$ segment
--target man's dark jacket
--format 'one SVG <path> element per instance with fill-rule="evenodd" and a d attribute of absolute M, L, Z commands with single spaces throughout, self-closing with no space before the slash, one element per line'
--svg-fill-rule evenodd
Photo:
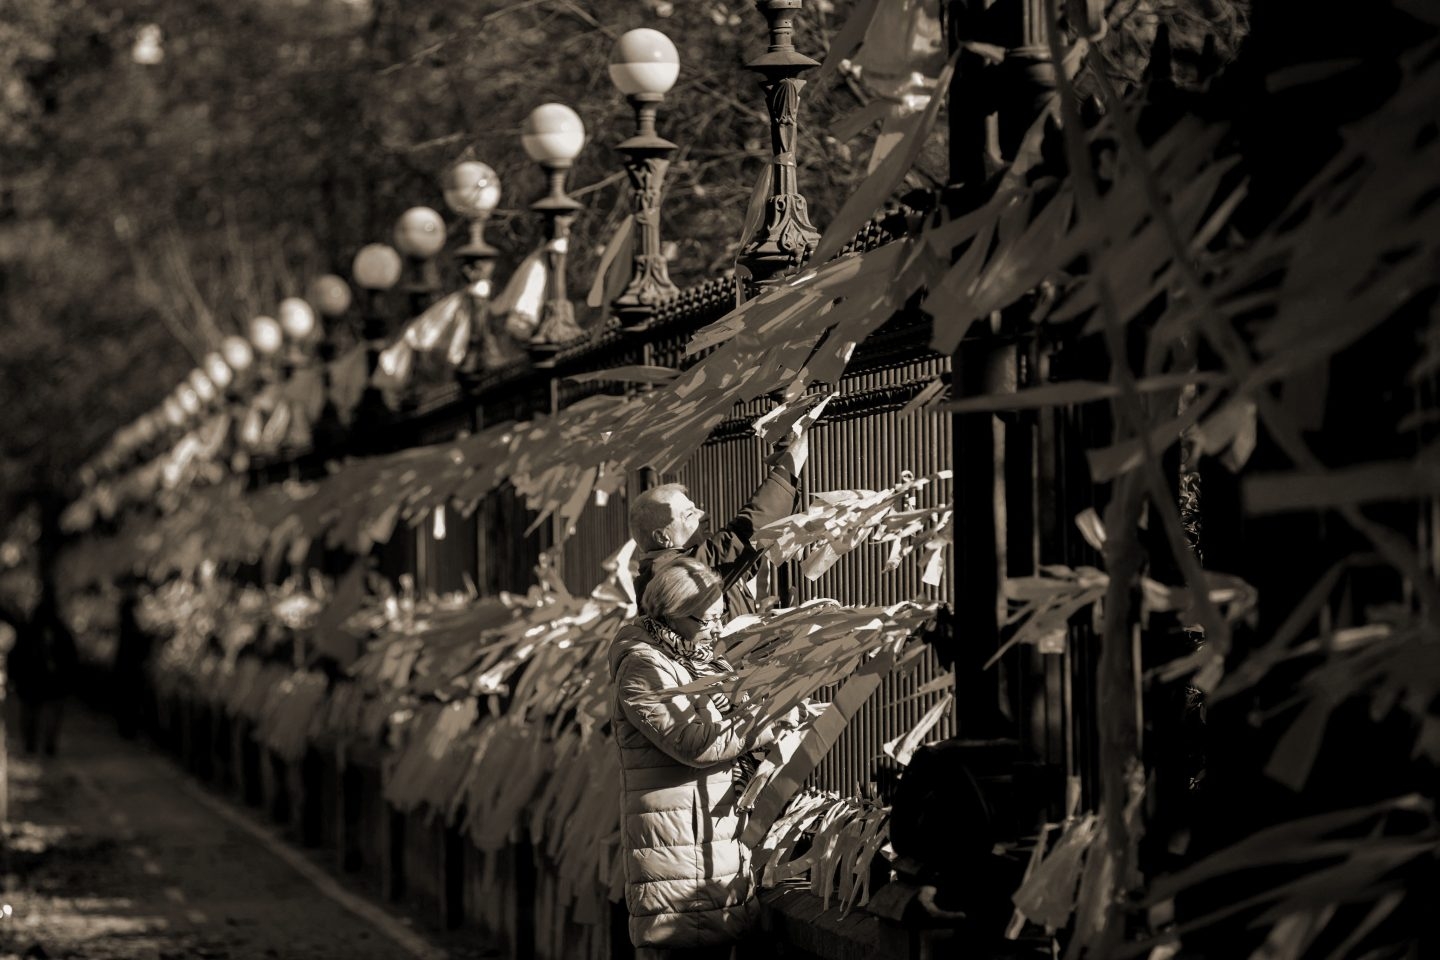
<path fill-rule="evenodd" d="M 635 584 L 636 598 L 641 599 L 656 570 L 680 556 L 694 557 L 707 565 L 729 583 L 725 593 L 726 619 L 757 611 L 757 601 L 745 585 L 761 552 L 750 543 L 755 530 L 795 512 L 797 494 L 796 479 L 787 466 L 778 465 L 771 468 L 769 475 L 739 512 L 724 528 L 686 547 L 657 549 L 641 554 Z"/>

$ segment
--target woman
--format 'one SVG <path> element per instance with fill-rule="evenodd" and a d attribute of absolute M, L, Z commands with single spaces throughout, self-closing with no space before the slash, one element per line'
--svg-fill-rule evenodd
<path fill-rule="evenodd" d="M 640 959 L 723 958 L 754 922 L 756 910 L 749 851 L 742 846 L 735 801 L 753 767 L 749 753 L 774 743 L 775 731 L 754 729 L 754 708 L 730 703 L 722 694 L 676 694 L 654 701 L 649 695 L 689 683 L 702 676 L 731 672 L 731 667 L 713 652 L 725 608 L 720 576 L 693 558 L 678 558 L 657 572 L 640 599 L 641 619 L 619 631 L 608 660 L 616 691 L 613 714 L 623 771 L 622 822 L 630 935 Z"/>

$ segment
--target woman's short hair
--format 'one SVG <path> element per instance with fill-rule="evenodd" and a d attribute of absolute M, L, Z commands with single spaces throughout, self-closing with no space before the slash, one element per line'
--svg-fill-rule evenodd
<path fill-rule="evenodd" d="M 723 581 L 712 569 L 702 562 L 690 557 L 678 557 L 658 569 L 647 586 L 639 604 L 642 614 L 661 620 L 669 620 L 678 616 L 699 616 L 722 596 Z"/>

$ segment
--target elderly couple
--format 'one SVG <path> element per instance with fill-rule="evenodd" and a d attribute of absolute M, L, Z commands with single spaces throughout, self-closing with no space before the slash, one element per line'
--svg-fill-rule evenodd
<path fill-rule="evenodd" d="M 757 762 L 756 753 L 775 743 L 777 727 L 755 728 L 752 707 L 715 694 L 649 699 L 647 695 L 732 669 L 713 649 L 722 625 L 733 616 L 756 612 L 757 600 L 745 582 L 760 554 L 750 541 L 755 530 L 796 510 L 798 475 L 808 457 L 808 437 L 803 433 L 779 450 L 768 475 L 747 504 L 722 530 L 701 537 L 702 512 L 678 483 L 654 487 L 635 498 L 629 513 L 629 529 L 640 551 L 635 587 L 641 616 L 618 634 L 608 658 L 614 683 L 613 720 L 623 768 L 622 823 L 630 936 L 641 960 L 726 958 L 752 927 L 758 905 L 736 802 Z M 798 710 L 776 725 L 799 724 Z"/>

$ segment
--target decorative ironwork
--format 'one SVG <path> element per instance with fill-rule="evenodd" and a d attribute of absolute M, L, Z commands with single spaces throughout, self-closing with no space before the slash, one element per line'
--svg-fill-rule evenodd
<path fill-rule="evenodd" d="M 570 163 L 545 163 L 549 184 L 547 195 L 531 205 L 531 209 L 543 215 L 546 221 L 546 242 L 543 254 L 546 272 L 546 298 L 542 306 L 537 329 L 528 347 L 532 362 L 541 367 L 553 364 L 554 356 L 565 342 L 581 337 L 584 333 L 575 320 L 574 304 L 568 298 L 565 270 L 571 226 L 583 205 L 568 195 L 565 189 L 565 177 Z"/>
<path fill-rule="evenodd" d="M 390 412 L 379 389 L 374 383 L 385 341 L 389 333 L 390 323 L 383 305 L 384 290 L 362 287 L 359 299 L 361 311 L 361 332 L 365 345 L 366 370 L 364 387 L 357 405 L 352 415 L 354 429 L 351 440 L 359 453 L 374 453 L 381 449 L 377 435 L 372 429 L 390 418 Z"/>
<path fill-rule="evenodd" d="M 802 6 L 802 0 L 761 0 L 756 5 L 769 21 L 770 43 L 767 52 L 746 66 L 762 75 L 770 119 L 773 157 L 769 196 L 766 201 L 763 221 L 757 233 L 744 244 L 739 260 L 757 284 L 796 269 L 809 257 L 821 235 L 809 220 L 808 205 L 798 186 L 796 155 L 800 93 L 806 83 L 798 75 L 820 64 L 795 50 L 792 40 L 794 16 Z"/>
<path fill-rule="evenodd" d="M 678 294 L 678 288 L 669 277 L 667 260 L 662 251 L 660 233 L 660 217 L 663 182 L 677 145 L 657 135 L 655 123 L 660 95 L 641 93 L 628 97 L 636 112 L 636 134 L 617 146 L 626 158 L 626 169 L 632 188 L 632 207 L 635 229 L 630 280 L 624 290 L 611 304 L 623 327 L 633 330 L 645 329 L 654 317 L 656 306 Z"/>
<path fill-rule="evenodd" d="M 400 232 L 406 228 L 405 222 L 411 213 L 402 216 L 402 225 L 397 227 L 397 243 L 400 247 L 404 262 L 404 272 L 399 288 L 406 296 L 407 323 L 422 314 L 434 301 L 440 286 L 435 255 L 443 244 L 444 230 L 439 217 L 427 208 L 422 208 L 433 216 L 435 224 L 440 224 L 438 241 L 432 249 L 414 242 L 403 244 Z M 420 401 L 420 389 L 415 376 L 411 375 L 405 381 L 399 392 L 398 401 L 401 412 L 412 413 L 419 408 Z M 425 220 L 417 217 L 418 224 L 412 224 L 411 229 L 425 224 Z"/>
<path fill-rule="evenodd" d="M 1012 157 L 1030 126 L 1052 101 L 1056 87 L 1055 69 L 1048 40 L 1048 12 L 1045 0 L 1025 0 L 1019 10 L 1020 45 L 1007 50 L 1005 61 L 1009 81 L 1002 88 L 1005 92 L 1005 106 L 999 113 L 1000 146 L 1004 156 Z"/>
<path fill-rule="evenodd" d="M 456 251 L 466 283 L 463 295 L 466 301 L 460 309 L 467 310 L 471 321 L 469 346 L 464 362 L 457 368 L 456 379 L 468 394 L 476 391 L 485 372 L 518 361 L 524 354 L 509 335 L 494 327 L 489 305 L 493 290 L 493 276 L 498 250 L 484 238 L 485 217 L 470 219 L 470 237 L 468 243 Z"/>
<path fill-rule="evenodd" d="M 437 266 L 433 257 L 420 257 L 406 255 L 405 259 L 405 277 L 399 288 L 406 294 L 407 309 L 410 317 L 419 316 L 431 304 L 439 287 Z"/>

